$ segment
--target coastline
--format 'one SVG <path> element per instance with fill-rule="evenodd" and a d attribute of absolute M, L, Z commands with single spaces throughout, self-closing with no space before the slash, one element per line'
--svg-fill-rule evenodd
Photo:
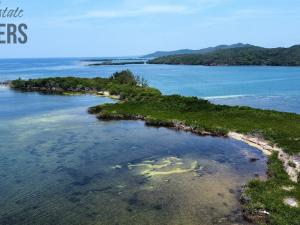
<path fill-rule="evenodd" d="M 120 100 L 120 95 L 113 95 L 111 94 L 107 91 L 103 91 L 97 92 L 93 91 L 85 92 L 76 92 L 70 91 L 72 92 L 61 92 L 62 95 L 70 95 L 68 96 L 76 95 L 80 95 L 85 94 L 94 95 L 102 97 L 110 98 L 114 100 Z M 38 90 L 37 92 L 39 92 Z"/>
<path fill-rule="evenodd" d="M 99 91 L 101 92 L 93 93 L 94 94 L 95 94 L 99 96 L 106 97 L 110 98 L 114 100 L 120 100 L 121 96 L 119 95 L 113 95 L 109 93 L 111 92 L 107 91 Z"/>
<path fill-rule="evenodd" d="M 294 155 L 290 155 L 284 152 L 283 149 L 271 144 L 271 143 L 261 138 L 256 137 L 248 135 L 238 133 L 234 132 L 229 132 L 228 135 L 229 137 L 237 140 L 242 141 L 253 147 L 254 147 L 262 151 L 265 155 L 270 156 L 273 152 L 278 152 L 278 159 L 283 162 L 284 168 L 287 173 L 292 181 L 296 183 L 297 183 L 299 178 L 298 175 L 300 172 L 300 155 L 298 156 Z M 290 165 L 295 165 L 295 167 L 294 167 Z"/>

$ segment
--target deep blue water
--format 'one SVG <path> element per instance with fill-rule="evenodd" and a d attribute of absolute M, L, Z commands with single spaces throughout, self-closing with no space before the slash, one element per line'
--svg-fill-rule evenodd
<path fill-rule="evenodd" d="M 209 67 L 202 66 L 140 65 L 109 66 L 91 67 L 85 66 L 87 62 L 82 62 L 77 58 L 69 58 L 64 59 L 14 59 L 0 60 L 0 80 L 6 80 L 20 78 L 31 78 L 57 76 L 69 76 L 92 77 L 98 76 L 107 77 L 116 71 L 125 69 L 129 69 L 138 75 L 142 76 L 148 80 L 150 85 L 158 88 L 166 94 L 178 94 L 208 98 L 210 101 L 221 104 L 238 105 L 245 105 L 259 108 L 300 113 L 300 67 Z"/>

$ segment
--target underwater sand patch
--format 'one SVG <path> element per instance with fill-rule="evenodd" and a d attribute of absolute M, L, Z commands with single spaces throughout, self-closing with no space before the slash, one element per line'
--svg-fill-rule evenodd
<path fill-rule="evenodd" d="M 30 127 L 41 126 L 41 124 L 59 124 L 63 122 L 70 121 L 78 120 L 78 112 L 84 112 L 85 108 L 83 107 L 75 107 L 71 109 L 66 109 L 58 110 L 47 112 L 37 115 L 23 117 L 13 121 L 13 125 L 20 126 L 30 125 Z"/>

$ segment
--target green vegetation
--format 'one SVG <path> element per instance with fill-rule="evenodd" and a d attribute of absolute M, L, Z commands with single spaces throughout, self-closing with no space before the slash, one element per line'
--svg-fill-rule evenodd
<path fill-rule="evenodd" d="M 154 95 L 159 95 L 161 94 L 158 90 L 153 88 L 147 87 L 147 82 L 142 78 L 138 76 L 134 76 L 131 71 L 126 70 L 126 71 L 117 72 L 113 74 L 110 78 L 88 78 L 66 77 L 62 77 L 48 78 L 38 79 L 22 80 L 20 79 L 12 81 L 11 86 L 13 88 L 25 91 L 37 91 L 51 93 L 57 93 L 61 94 L 68 93 L 89 93 L 96 94 L 99 92 L 108 91 L 112 95 L 119 95 L 121 100 L 123 99 L 136 98 L 141 98 Z"/>
<path fill-rule="evenodd" d="M 250 47 L 236 48 L 226 49 L 220 50 L 205 54 L 194 54 L 176 55 L 161 57 L 148 61 L 148 63 L 153 64 L 170 64 L 193 65 L 205 65 L 209 66 L 228 65 L 256 65 L 279 66 L 300 66 L 300 45 L 296 45 L 289 48 L 276 48 L 270 49 L 252 46 Z"/>
<path fill-rule="evenodd" d="M 258 222 L 259 220 L 261 225 L 266 223 L 274 225 L 300 225 L 300 209 L 291 207 L 283 204 L 283 199 L 293 196 L 299 201 L 300 197 L 300 182 L 296 184 L 290 181 L 289 176 L 285 172 L 283 168 L 282 163 L 278 160 L 278 156 L 275 152 L 269 159 L 268 168 L 268 176 L 269 176 L 267 181 L 253 180 L 249 182 L 242 196 L 242 201 L 244 204 L 247 218 L 253 222 Z M 264 209 L 271 214 L 269 215 L 265 215 L 261 213 Z M 285 190 L 284 187 L 290 187 L 292 190 Z"/>
<path fill-rule="evenodd" d="M 12 82 L 12 86 L 17 89 L 32 91 L 46 91 L 57 92 L 71 91 L 82 92 L 109 91 L 113 94 L 118 94 L 123 96 L 121 102 L 114 104 L 107 104 L 93 107 L 89 109 L 89 112 L 94 114 L 101 119 L 144 119 L 148 125 L 152 125 L 173 127 L 184 126 L 188 127 L 191 131 L 199 134 L 226 135 L 229 131 L 260 136 L 276 144 L 289 154 L 296 154 L 300 153 L 300 115 L 289 113 L 285 113 L 267 110 L 262 110 L 245 107 L 238 107 L 215 105 L 205 100 L 199 99 L 195 97 L 185 97 L 177 95 L 165 96 L 160 93 L 157 89 L 149 88 L 144 81 L 142 82 L 140 78 L 136 78 L 130 71 L 122 71 L 107 79 L 101 78 L 85 79 L 87 78 L 52 78 L 31 80 L 27 81 L 17 80 Z M 293 197 L 300 200 L 300 182 L 294 183 L 290 180 L 276 154 L 275 153 L 269 158 L 268 171 L 269 178 L 267 181 L 255 180 L 249 182 L 242 196 L 242 201 L 245 211 L 245 217 L 253 222 L 263 224 L 288 225 L 300 225 L 300 208 L 293 208 L 284 204 L 283 201 L 285 197 Z M 292 186 L 293 190 L 285 190 L 283 186 Z"/>

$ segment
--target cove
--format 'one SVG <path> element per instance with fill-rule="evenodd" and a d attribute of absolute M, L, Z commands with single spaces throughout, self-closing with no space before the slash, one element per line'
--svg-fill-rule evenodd
<path fill-rule="evenodd" d="M 244 143 L 232 139 L 216 137 L 203 137 L 180 131 L 145 126 L 142 121 L 98 121 L 94 116 L 87 113 L 87 108 L 94 105 L 114 102 L 106 98 L 88 95 L 72 96 L 50 95 L 14 91 L 1 87 L 0 134 L 0 197 L 2 204 L 0 211 L 0 224 L 148 224 L 236 224 L 247 224 L 240 215 L 238 200 L 241 188 L 248 180 L 257 176 L 265 177 L 266 159 L 260 151 Z M 149 176 L 142 173 L 150 165 L 160 172 L 170 173 Z M 171 173 L 176 167 L 187 171 L 182 173 Z M 171 157 L 179 160 L 171 159 L 172 166 L 162 167 Z M 259 158 L 256 162 L 250 162 L 251 157 Z M 199 164 L 191 170 L 194 161 Z"/>

